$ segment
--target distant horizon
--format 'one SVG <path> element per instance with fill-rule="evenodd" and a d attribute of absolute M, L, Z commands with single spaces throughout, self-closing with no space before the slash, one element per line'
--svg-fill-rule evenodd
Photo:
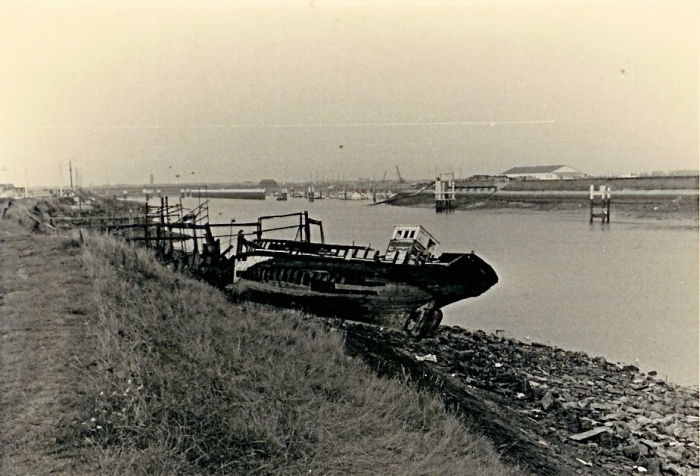
<path fill-rule="evenodd" d="M 360 182 L 378 184 L 399 184 L 406 186 L 415 183 L 433 182 L 436 177 L 410 178 L 405 176 L 403 184 L 395 178 L 385 180 L 368 178 L 361 178 L 329 179 L 314 181 L 307 181 L 285 180 L 272 177 L 265 177 L 258 180 L 232 181 L 207 181 L 199 182 L 195 181 L 187 182 L 133 182 L 90 184 L 73 185 L 77 189 L 132 187 L 141 187 L 147 189 L 160 186 L 183 186 L 232 185 L 257 185 L 266 180 L 273 180 L 278 184 L 319 184 L 352 183 Z M 618 174 L 595 174 L 585 173 L 581 180 L 590 179 L 617 178 L 623 179 L 630 178 L 675 177 L 700 176 L 700 168 L 698 169 L 661 170 L 633 172 Z M 63 185 L 39 185 L 35 186 L 29 185 L 29 190 L 39 190 L 70 189 L 70 183 Z M 496 177 L 503 176 L 503 174 L 473 174 L 465 177 L 459 177 L 455 175 L 455 180 L 462 180 L 474 177 Z M 25 184 L 6 183 L 2 182 L 0 185 L 10 185 L 17 189 L 23 189 Z M 539 179 L 545 181 L 549 181 L 557 179 Z"/>
<path fill-rule="evenodd" d="M 700 3 L 683 0 L 654 1 L 636 0 L 496 0 L 489 2 L 458 0 L 420 2 L 388 0 L 356 3 L 346 0 L 267 0 L 263 9 L 250 2 L 129 0 L 43 2 L 10 0 L 0 3 L 0 64 L 0 181 L 38 186 L 68 183 L 69 161 L 85 183 L 142 183 L 151 173 L 165 183 L 189 176 L 202 183 L 255 181 L 259 177 L 284 177 L 293 182 L 309 182 L 318 177 L 396 177 L 396 166 L 408 181 L 449 171 L 467 176 L 485 172 L 495 174 L 517 165 L 566 164 L 581 171 L 594 170 L 603 175 L 618 175 L 639 170 L 681 170 L 697 168 L 700 157 Z"/>

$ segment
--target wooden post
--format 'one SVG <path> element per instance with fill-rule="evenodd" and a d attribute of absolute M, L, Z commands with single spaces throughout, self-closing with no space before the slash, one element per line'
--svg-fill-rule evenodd
<path fill-rule="evenodd" d="M 193 224 L 193 229 L 192 227 L 193 235 L 193 250 L 194 254 L 197 254 L 199 249 L 198 247 L 198 243 L 197 230 L 195 227 L 197 225 Z"/>
<path fill-rule="evenodd" d="M 237 235 L 236 252 L 236 257 L 237 257 L 242 253 L 243 247 L 243 243 L 244 237 L 243 230 L 239 230 Z"/>
<path fill-rule="evenodd" d="M 304 222 L 305 242 L 311 242 L 311 238 L 310 225 L 308 217 L 308 211 L 304 211 Z"/>
<path fill-rule="evenodd" d="M 148 209 L 148 204 L 146 201 L 145 205 L 145 209 L 144 214 L 145 212 L 143 224 L 144 228 L 144 236 L 147 240 L 149 237 L 149 232 L 148 225 L 149 227 L 148 218 L 148 213 L 149 207 Z"/>

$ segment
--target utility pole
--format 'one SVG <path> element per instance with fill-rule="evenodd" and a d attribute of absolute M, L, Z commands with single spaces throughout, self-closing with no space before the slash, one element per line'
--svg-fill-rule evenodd
<path fill-rule="evenodd" d="M 73 190 L 73 179 L 72 168 L 72 164 L 70 160 L 69 163 L 69 171 L 70 179 L 71 193 Z"/>
<path fill-rule="evenodd" d="M 62 197 L 63 195 L 62 173 L 62 166 L 60 161 L 58 165 L 59 171 L 59 196 Z"/>

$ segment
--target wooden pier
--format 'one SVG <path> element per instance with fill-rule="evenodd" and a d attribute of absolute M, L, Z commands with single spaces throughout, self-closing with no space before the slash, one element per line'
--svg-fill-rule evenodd
<path fill-rule="evenodd" d="M 240 252 L 241 238 L 252 237 L 259 240 L 266 233 L 288 230 L 296 232 L 296 241 L 311 242 L 311 225 L 320 225 L 321 221 L 310 219 L 307 212 L 259 217 L 255 222 L 239 222 L 209 223 L 208 200 L 201 201 L 194 209 L 184 209 L 180 202 L 170 206 L 168 196 L 160 198 L 160 205 L 151 205 L 147 203 L 129 203 L 128 214 L 123 216 L 111 216 L 53 217 L 32 216 L 33 221 L 52 229 L 89 229 L 110 234 L 132 242 L 137 246 L 153 250 L 157 259 L 167 266 L 203 280 L 221 289 L 233 282 L 235 254 Z M 320 227 L 319 242 L 325 244 L 324 230 Z M 283 224 L 272 224 L 272 220 L 285 219 Z"/>

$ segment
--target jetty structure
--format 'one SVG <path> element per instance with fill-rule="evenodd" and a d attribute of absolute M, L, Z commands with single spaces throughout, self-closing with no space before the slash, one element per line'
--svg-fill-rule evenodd
<path fill-rule="evenodd" d="M 454 173 L 445 173 L 438 176 L 434 183 L 435 208 L 437 213 L 448 212 L 454 211 L 457 206 L 457 197 L 472 197 L 476 196 L 481 197 L 493 195 L 499 188 L 494 184 L 482 185 L 470 184 L 469 183 L 457 185 L 454 177 Z"/>
<path fill-rule="evenodd" d="M 447 174 L 442 174 L 435 179 L 435 208 L 437 213 L 454 211 L 455 206 L 455 189 L 454 174 L 451 173 Z"/>
<path fill-rule="evenodd" d="M 180 194 L 186 197 L 200 196 L 205 199 L 212 198 L 235 199 L 265 200 L 265 195 L 266 191 L 264 188 L 248 189 L 209 189 L 205 188 L 204 190 L 185 190 Z"/>

